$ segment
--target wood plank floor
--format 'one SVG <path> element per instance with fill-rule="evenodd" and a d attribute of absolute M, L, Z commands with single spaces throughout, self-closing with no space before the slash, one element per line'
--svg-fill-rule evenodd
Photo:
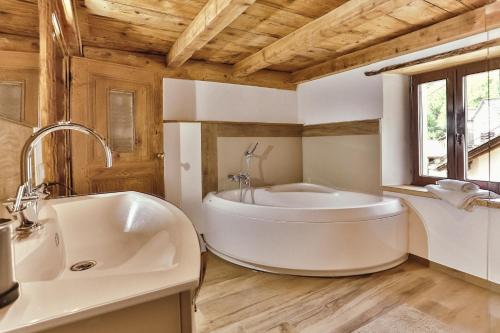
<path fill-rule="evenodd" d="M 417 262 L 409 261 L 391 270 L 364 276 L 340 278 L 309 278 L 277 275 L 254 271 L 236 266 L 210 254 L 206 278 L 197 302 L 196 324 L 199 332 L 236 333 L 264 332 L 311 333 L 349 332 L 364 333 L 433 333 L 454 332 L 493 333 L 500 332 L 500 295 L 428 268 Z"/>

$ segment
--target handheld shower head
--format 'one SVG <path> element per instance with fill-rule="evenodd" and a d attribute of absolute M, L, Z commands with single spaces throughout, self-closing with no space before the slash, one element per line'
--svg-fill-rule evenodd
<path fill-rule="evenodd" d="M 249 156 L 253 155 L 253 154 L 255 151 L 259 143 L 260 142 L 256 142 L 254 146 L 252 147 L 254 148 L 250 147 L 245 153 L 245 156 Z"/>

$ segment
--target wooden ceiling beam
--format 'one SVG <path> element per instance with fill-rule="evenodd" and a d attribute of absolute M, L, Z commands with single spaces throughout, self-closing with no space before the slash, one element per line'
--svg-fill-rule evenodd
<path fill-rule="evenodd" d="M 207 3 L 176 41 L 170 50 L 167 56 L 167 65 L 175 69 L 183 64 L 198 50 L 202 48 L 228 26 L 246 10 L 250 6 L 257 0 L 209 0 Z"/>
<path fill-rule="evenodd" d="M 249 76 L 242 78 L 237 78 L 232 75 L 232 65 L 209 63 L 201 61 L 189 60 L 181 68 L 170 68 L 165 65 L 164 56 L 108 49 L 85 46 L 84 51 L 85 58 L 95 60 L 121 64 L 153 71 L 164 77 L 169 78 L 206 81 L 273 88 L 285 90 L 295 90 L 297 85 L 289 83 L 290 77 L 290 73 L 267 70 L 264 70 Z"/>
<path fill-rule="evenodd" d="M 418 51 L 494 29 L 500 27 L 500 20 L 494 20 L 500 14 L 500 0 L 493 3 L 452 18 L 421 29 L 366 48 L 355 52 L 350 53 L 316 65 L 297 71 L 292 74 L 292 82 L 296 84 L 361 67 L 373 63 Z"/>
<path fill-rule="evenodd" d="M 270 66 L 286 62 L 298 54 L 310 50 L 326 39 L 340 32 L 347 31 L 359 23 L 360 18 L 372 20 L 392 12 L 394 9 L 403 7 L 413 0 L 350 0 L 319 18 L 303 26 L 290 34 L 235 64 L 234 67 L 234 75 L 240 77 L 248 75 Z"/>

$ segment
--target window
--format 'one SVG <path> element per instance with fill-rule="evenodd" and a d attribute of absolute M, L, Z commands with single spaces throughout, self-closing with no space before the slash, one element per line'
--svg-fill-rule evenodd
<path fill-rule="evenodd" d="M 0 117 L 1 117 L 18 122 L 22 122 L 23 114 L 24 86 L 23 82 L 7 81 L 0 81 Z"/>
<path fill-rule="evenodd" d="M 447 177 L 448 174 L 447 169 L 441 166 L 447 165 L 447 93 L 446 95 L 447 83 L 444 78 L 443 80 L 433 81 L 424 83 L 418 86 L 419 106 L 420 113 L 419 128 L 421 140 L 420 150 L 420 169 L 422 175 L 434 177 Z"/>
<path fill-rule="evenodd" d="M 499 192 L 500 176 L 500 59 L 459 66 L 454 68 L 416 75 L 412 77 L 411 103 L 412 107 L 412 120 L 413 182 L 416 186 L 430 184 L 441 178 L 465 179 L 477 183 L 482 187 Z"/>
<path fill-rule="evenodd" d="M 135 141 L 134 114 L 134 93 L 130 92 L 114 90 L 110 90 L 109 93 L 108 131 L 110 140 L 110 146 L 113 151 L 125 153 L 134 151 Z"/>

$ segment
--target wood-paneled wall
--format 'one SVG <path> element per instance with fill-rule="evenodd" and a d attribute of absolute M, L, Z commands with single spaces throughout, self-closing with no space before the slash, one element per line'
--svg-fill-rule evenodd
<path fill-rule="evenodd" d="M 7 80 L 24 81 L 24 85 L 25 89 L 23 102 L 24 106 L 25 119 L 21 122 L 15 122 L 3 119 L 0 119 L 0 154 L 0 202 L 14 195 L 20 182 L 20 154 L 23 144 L 33 131 L 33 127 L 37 125 L 38 103 L 38 53 L 32 53 L 0 51 L 0 66 L 1 78 Z"/>

